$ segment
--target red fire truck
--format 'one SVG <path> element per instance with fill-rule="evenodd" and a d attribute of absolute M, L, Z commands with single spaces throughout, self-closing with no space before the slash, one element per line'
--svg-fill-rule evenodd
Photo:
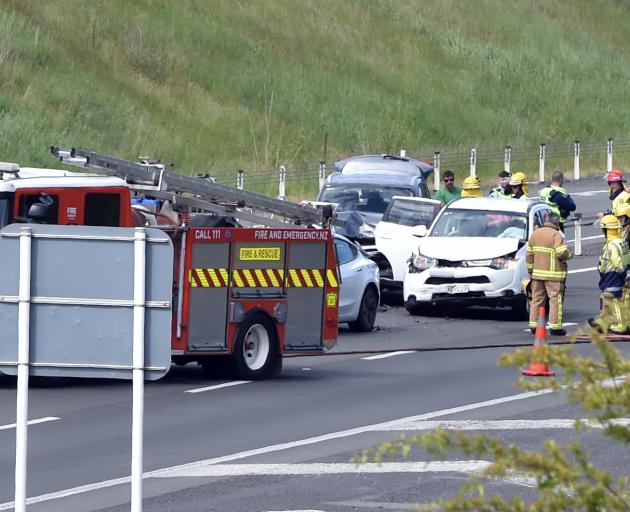
<path fill-rule="evenodd" d="M 65 162 L 97 173 L 77 173 L 61 170 L 22 168 L 15 164 L 0 163 L 0 227 L 15 222 L 131 227 L 150 225 L 159 227 L 169 234 L 174 246 L 173 290 L 172 359 L 177 364 L 196 362 L 211 372 L 230 373 L 246 380 L 265 378 L 279 374 L 284 354 L 318 354 L 334 347 L 337 335 L 339 283 L 332 234 L 325 224 L 330 221 L 318 210 L 218 184 L 211 179 L 186 176 L 172 172 L 167 165 L 147 161 L 136 163 L 79 149 L 67 150 L 51 148 L 53 154 Z"/>

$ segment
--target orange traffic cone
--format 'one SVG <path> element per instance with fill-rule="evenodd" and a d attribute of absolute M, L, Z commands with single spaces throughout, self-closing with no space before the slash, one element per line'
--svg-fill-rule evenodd
<path fill-rule="evenodd" d="M 539 308 L 537 326 L 535 336 L 535 340 L 533 348 L 534 353 L 530 363 L 529 369 L 521 371 L 524 376 L 537 376 L 550 377 L 555 375 L 555 373 L 549 369 L 548 364 L 540 361 L 540 359 L 543 359 L 546 352 L 547 332 L 545 318 L 545 307 Z"/>

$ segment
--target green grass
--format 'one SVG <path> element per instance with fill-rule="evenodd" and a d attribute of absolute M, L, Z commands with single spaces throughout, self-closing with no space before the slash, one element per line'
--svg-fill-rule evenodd
<path fill-rule="evenodd" d="M 543 0 L 536 2 L 497 0 L 119 0 L 5 0 L 0 3 L 0 159 L 34 165 L 54 165 L 45 148 L 52 144 L 79 146 L 132 159 L 142 153 L 172 161 L 185 172 L 209 172 L 233 184 L 237 168 L 246 169 L 252 187 L 272 192 L 278 163 L 285 163 L 291 173 L 289 193 L 312 195 L 316 187 L 316 162 L 323 158 L 330 162 L 342 155 L 407 150 L 408 154 L 426 157 L 441 149 L 458 173 L 466 173 L 468 159 L 454 154 L 478 146 L 480 176 L 490 183 L 502 163 L 483 154 L 500 153 L 504 144 L 535 150 L 516 164 L 537 175 L 536 143 L 545 141 L 567 148 L 550 166 L 561 166 L 570 173 L 572 140 L 601 142 L 602 157 L 586 158 L 582 170 L 601 170 L 605 163 L 604 142 L 607 137 L 630 140 L 630 3 L 626 0 Z M 616 153 L 615 165 L 630 164 L 630 148 Z"/>

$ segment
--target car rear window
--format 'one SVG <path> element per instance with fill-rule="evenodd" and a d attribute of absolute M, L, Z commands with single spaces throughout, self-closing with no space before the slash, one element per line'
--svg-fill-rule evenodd
<path fill-rule="evenodd" d="M 424 225 L 429 226 L 432 222 L 442 205 L 438 204 L 407 200 L 394 200 L 391 204 L 388 210 L 383 217 L 382 221 L 408 226 Z"/>

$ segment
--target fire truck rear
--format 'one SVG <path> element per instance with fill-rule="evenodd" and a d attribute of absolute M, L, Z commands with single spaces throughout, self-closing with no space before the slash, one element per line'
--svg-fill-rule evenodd
<path fill-rule="evenodd" d="M 109 169 L 106 176 L 49 169 L 21 168 L 15 164 L 0 163 L 0 227 L 16 222 L 36 222 L 53 224 L 133 227 L 155 224 L 169 234 L 174 246 L 173 290 L 172 357 L 176 364 L 198 363 L 210 372 L 229 373 L 246 380 L 266 378 L 279 374 L 283 355 L 294 354 L 310 355 L 322 353 L 336 345 L 339 284 L 331 229 L 295 226 L 301 211 L 298 206 L 255 194 L 212 184 L 205 180 L 169 173 L 174 191 L 167 190 L 165 173 L 159 173 L 159 184 L 153 187 L 138 184 L 126 175 L 139 164 L 106 157 L 80 160 L 81 167 L 100 171 L 107 159 L 118 162 L 116 170 Z M 306 221 L 312 221 L 320 212 L 304 211 Z M 242 227 L 238 221 L 246 217 L 254 227 Z M 253 214 L 258 207 L 275 216 Z M 293 222 L 278 221 L 282 215 Z M 243 200 L 236 204 L 234 198 L 242 195 Z M 152 173 L 155 169 L 149 166 L 145 171 Z"/>

